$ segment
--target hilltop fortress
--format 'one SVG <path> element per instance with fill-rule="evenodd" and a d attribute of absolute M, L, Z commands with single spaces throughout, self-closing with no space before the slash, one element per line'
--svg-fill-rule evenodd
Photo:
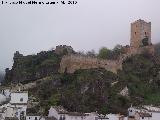
<path fill-rule="evenodd" d="M 59 72 L 62 73 L 66 72 L 69 73 L 73 73 L 77 70 L 82 69 L 101 68 L 103 68 L 114 73 L 117 73 L 117 71 L 122 69 L 122 65 L 123 61 L 127 59 L 129 57 L 133 56 L 137 54 L 142 54 L 146 52 L 152 55 L 154 54 L 154 47 L 151 42 L 151 22 L 146 22 L 143 20 L 140 19 L 132 23 L 131 24 L 131 31 L 130 46 L 127 46 L 123 47 L 124 53 L 119 56 L 116 60 L 112 60 L 93 58 L 91 57 L 74 54 L 67 55 L 63 57 L 61 61 L 60 66 Z"/>

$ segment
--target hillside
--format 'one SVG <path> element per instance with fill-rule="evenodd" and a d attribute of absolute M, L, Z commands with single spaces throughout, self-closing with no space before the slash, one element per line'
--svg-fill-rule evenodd
<path fill-rule="evenodd" d="M 63 73 L 64 74 L 58 72 L 60 61 L 63 55 L 69 54 L 65 50 L 60 54 L 54 51 L 48 51 L 39 53 L 36 55 L 23 56 L 23 55 L 17 52 L 14 56 L 14 63 L 12 69 L 7 71 L 5 78 L 6 80 L 6 84 L 13 83 L 21 82 L 23 84 L 29 83 L 35 81 L 37 85 L 34 87 L 29 89 L 29 95 L 34 97 L 38 104 L 27 111 L 34 113 L 40 112 L 47 115 L 48 110 L 51 105 L 61 105 L 70 111 L 86 112 L 97 111 L 101 113 L 126 113 L 128 108 L 131 104 L 136 105 L 151 104 L 159 106 L 160 104 L 160 92 L 159 94 L 160 86 L 160 65 L 157 61 L 157 56 L 153 56 L 146 53 L 146 54 L 132 56 L 126 59 L 123 63 L 122 67 L 123 69 L 118 71 L 116 75 L 113 73 L 101 68 L 97 69 L 79 70 L 71 74 Z M 120 94 L 125 88 L 129 89 L 127 90 L 125 95 Z"/>
<path fill-rule="evenodd" d="M 17 51 L 15 53 L 13 59 L 14 62 L 11 70 L 10 71 L 8 67 L 6 70 L 5 81 L 7 83 L 26 83 L 37 80 L 38 79 L 48 76 L 52 74 L 54 74 L 58 73 L 59 66 L 62 56 L 68 54 L 74 53 L 73 49 L 69 46 L 65 46 L 65 45 L 63 46 L 57 46 L 55 50 L 43 51 L 34 55 L 29 55 L 25 56 Z"/>
<path fill-rule="evenodd" d="M 118 73 L 117 75 L 102 69 L 79 70 L 72 74 L 64 74 L 53 76 L 49 79 L 40 83 L 36 88 L 30 89 L 31 94 L 39 98 L 40 106 L 45 109 L 46 114 L 48 109 L 52 105 L 62 105 L 70 111 L 89 112 L 94 111 L 98 111 L 101 113 L 126 113 L 128 108 L 131 104 L 136 105 L 145 105 L 147 104 L 160 105 L 160 92 L 159 94 L 160 86 L 160 66 L 157 66 L 151 56 L 139 55 L 133 57 L 126 60 L 123 64 L 123 70 Z M 128 92 L 129 92 L 128 96 L 123 96 L 119 94 L 125 87 L 128 87 Z"/>

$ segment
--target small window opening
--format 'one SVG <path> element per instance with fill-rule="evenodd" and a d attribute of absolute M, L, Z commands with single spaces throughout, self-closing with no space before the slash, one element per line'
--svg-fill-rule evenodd
<path fill-rule="evenodd" d="M 145 31 L 145 36 L 147 34 Z"/>
<path fill-rule="evenodd" d="M 23 98 L 20 98 L 20 101 L 23 102 Z"/>

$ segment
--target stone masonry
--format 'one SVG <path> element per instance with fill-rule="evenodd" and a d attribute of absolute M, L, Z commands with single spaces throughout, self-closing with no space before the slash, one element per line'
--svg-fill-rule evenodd
<path fill-rule="evenodd" d="M 60 64 L 60 68 L 59 72 L 62 73 L 66 72 L 69 73 L 73 73 L 77 70 L 80 69 L 84 69 L 99 68 L 105 68 L 105 69 L 114 73 L 118 73 L 117 72 L 118 69 L 122 69 L 122 67 L 118 60 L 104 60 L 96 58 L 88 57 L 89 56 L 73 55 L 67 55 L 63 57 Z"/>

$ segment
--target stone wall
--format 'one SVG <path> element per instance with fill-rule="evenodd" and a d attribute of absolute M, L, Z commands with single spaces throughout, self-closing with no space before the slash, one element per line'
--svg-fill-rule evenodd
<path fill-rule="evenodd" d="M 118 69 L 121 69 L 122 68 L 120 64 L 118 62 L 120 61 L 115 60 L 117 61 L 113 60 L 104 60 L 90 57 L 77 55 L 67 55 L 69 56 L 64 56 L 61 61 L 60 65 L 60 69 L 59 72 L 62 73 L 66 72 L 69 73 L 73 73 L 77 70 L 80 69 L 84 69 L 99 68 L 105 68 L 105 69 L 114 73 L 116 73 Z"/>
<path fill-rule="evenodd" d="M 154 54 L 154 46 L 148 46 L 139 48 L 136 49 L 132 47 L 128 47 L 124 48 L 125 50 L 125 54 L 120 55 L 120 57 L 116 60 L 106 60 L 95 58 L 90 57 L 86 56 L 77 55 L 73 54 L 64 56 L 61 61 L 60 66 L 59 72 L 62 73 L 66 72 L 69 73 L 73 73 L 77 70 L 82 69 L 101 68 L 103 68 L 114 73 L 117 73 L 117 70 L 122 70 L 122 65 L 123 61 L 124 61 L 129 57 L 133 56 L 137 54 L 142 54 L 146 52 L 152 55 Z"/>

